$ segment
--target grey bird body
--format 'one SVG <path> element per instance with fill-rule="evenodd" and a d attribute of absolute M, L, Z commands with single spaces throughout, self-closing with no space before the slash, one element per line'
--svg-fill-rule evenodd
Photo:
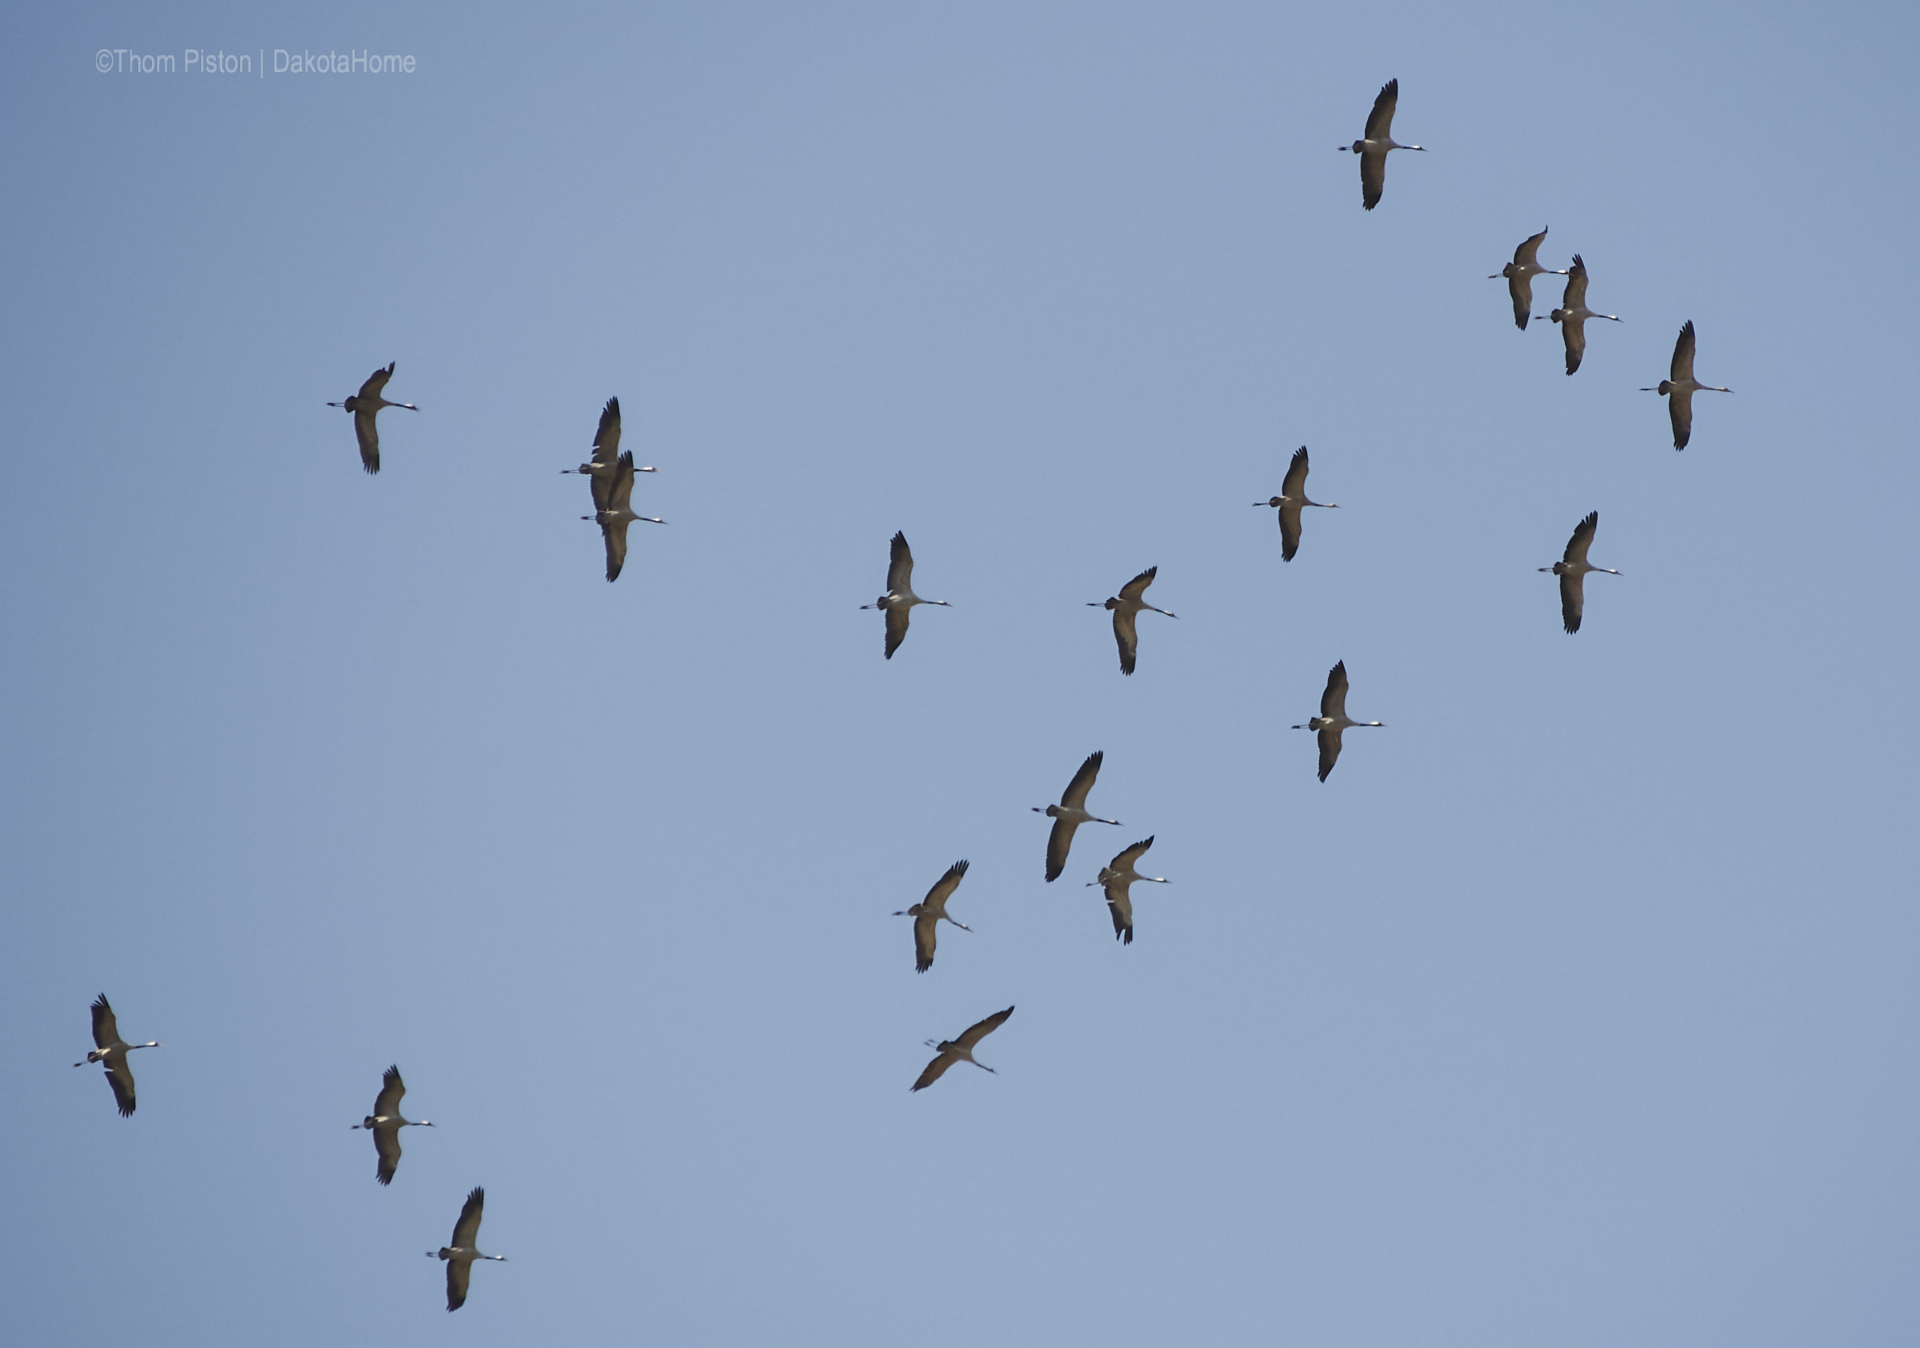
<path fill-rule="evenodd" d="M 1124 944 L 1131 944 L 1133 939 L 1133 912 L 1130 895 L 1130 884 L 1137 882 L 1171 883 L 1163 877 L 1146 876 L 1137 872 L 1136 863 L 1154 843 L 1154 836 L 1149 836 L 1118 853 L 1089 886 L 1100 885 L 1109 907 L 1116 938 Z"/>
<path fill-rule="evenodd" d="M 973 1056 L 973 1051 L 981 1040 L 1005 1022 L 1015 1008 L 1009 1007 L 975 1023 L 954 1040 L 937 1042 L 928 1039 L 927 1044 L 936 1048 L 936 1057 L 928 1063 L 910 1090 L 917 1092 L 933 1084 L 953 1063 L 961 1061 L 969 1062 L 991 1073 L 994 1069 L 978 1062 Z"/>
<path fill-rule="evenodd" d="M 447 1263 L 447 1308 L 449 1312 L 459 1309 L 468 1297 L 471 1264 L 476 1260 L 505 1261 L 505 1256 L 482 1254 L 477 1247 L 477 1234 L 483 1217 L 484 1189 L 476 1186 L 468 1195 L 456 1223 L 450 1243 L 436 1251 L 426 1252 L 427 1257 L 437 1257 Z"/>
<path fill-rule="evenodd" d="M 376 418 L 379 411 L 387 407 L 398 407 L 418 411 L 415 405 L 388 401 L 382 396 L 384 388 L 394 372 L 396 363 L 390 363 L 387 367 L 375 371 L 363 384 L 358 392 L 341 402 L 328 402 L 329 406 L 341 407 L 353 414 L 356 436 L 363 463 L 363 470 L 369 474 L 377 474 L 380 469 L 379 439 Z"/>
<path fill-rule="evenodd" d="M 1179 616 L 1145 602 L 1144 593 L 1157 576 L 1157 565 L 1139 573 L 1122 587 L 1118 596 L 1111 597 L 1102 603 L 1089 602 L 1088 606 L 1110 610 L 1113 615 L 1112 623 L 1123 674 L 1131 677 L 1136 667 L 1138 638 L 1136 620 L 1141 611 L 1151 611 L 1175 618 Z"/>
<path fill-rule="evenodd" d="M 1566 374 L 1571 377 L 1580 366 L 1586 346 L 1584 324 L 1588 319 L 1599 318 L 1617 322 L 1622 321 L 1615 315 L 1595 313 L 1586 306 L 1588 275 L 1582 257 L 1576 253 L 1573 258 L 1561 306 L 1551 311 L 1549 317 L 1551 321 L 1561 326 L 1565 347 Z"/>
<path fill-rule="evenodd" d="M 616 580 L 623 569 L 628 547 L 628 528 L 632 522 L 666 523 L 660 518 L 638 516 L 630 506 L 636 471 L 631 452 L 624 452 L 619 455 L 611 476 L 590 476 L 590 483 L 596 507 L 595 515 L 580 517 L 598 523 L 602 529 L 606 556 L 605 578 L 610 583 Z"/>
<path fill-rule="evenodd" d="M 1566 633 L 1573 634 L 1580 630 L 1584 604 L 1584 575 L 1597 571 L 1618 576 L 1618 570 L 1593 566 L 1587 560 L 1588 552 L 1597 530 L 1597 511 L 1593 511 L 1579 523 L 1566 546 L 1562 560 L 1546 568 L 1537 568 L 1542 572 L 1549 572 L 1558 577 L 1563 613 L 1563 626 Z"/>
<path fill-rule="evenodd" d="M 911 581 L 914 561 L 904 533 L 900 530 L 891 540 L 887 591 L 872 604 L 860 606 L 863 610 L 876 609 L 883 611 L 885 618 L 884 658 L 891 659 L 906 637 L 911 609 L 918 605 L 952 606 L 948 601 L 921 598 L 913 592 Z"/>
<path fill-rule="evenodd" d="M 916 957 L 916 972 L 925 972 L 930 968 L 935 956 L 938 923 L 943 920 L 963 930 L 971 931 L 965 924 L 960 924 L 946 912 L 946 903 L 964 877 L 969 867 L 969 862 L 963 859 L 953 864 L 928 892 L 923 900 L 893 914 L 913 916 Z"/>
<path fill-rule="evenodd" d="M 1553 269 L 1540 266 L 1537 260 L 1538 249 L 1549 231 L 1544 227 L 1540 232 L 1528 238 L 1516 248 L 1513 261 L 1506 263 L 1501 272 L 1490 275 L 1488 279 L 1507 278 L 1516 326 L 1522 330 L 1527 327 L 1532 303 L 1531 281 L 1534 276 L 1549 274 L 1569 274 L 1568 269 Z"/>
<path fill-rule="evenodd" d="M 1087 797 L 1097 778 L 1103 759 L 1103 751 L 1096 751 L 1085 759 L 1066 789 L 1059 804 L 1032 808 L 1033 812 L 1042 813 L 1054 820 L 1047 845 L 1046 880 L 1051 883 L 1063 873 L 1075 832 L 1082 823 L 1097 822 L 1118 826 L 1121 822 L 1092 815 L 1085 808 Z"/>
<path fill-rule="evenodd" d="M 404 1119 L 400 1112 L 400 1103 L 407 1090 L 396 1065 L 392 1065 L 383 1074 L 382 1087 L 376 1098 L 372 1112 L 351 1128 L 368 1130 L 373 1136 L 377 1155 L 376 1179 L 384 1186 L 391 1183 L 402 1155 L 402 1149 L 399 1139 L 399 1129 L 406 1126 L 433 1126 L 429 1120 L 412 1121 Z"/>
<path fill-rule="evenodd" d="M 1733 392 L 1730 388 L 1703 385 L 1694 377 L 1695 334 L 1693 322 L 1689 320 L 1683 325 L 1677 340 L 1670 367 L 1670 378 L 1651 388 L 1642 388 L 1641 391 L 1654 391 L 1669 398 L 1669 407 L 1676 451 L 1683 450 L 1690 441 L 1692 418 L 1692 395 L 1699 391 Z"/>
<path fill-rule="evenodd" d="M 163 1046 L 157 1041 L 135 1044 L 126 1043 L 120 1038 L 114 1013 L 103 992 L 91 1005 L 92 1035 L 96 1046 L 75 1067 L 96 1063 L 103 1066 L 120 1115 L 127 1118 L 135 1112 L 137 1100 L 134 1079 L 127 1064 L 127 1053 L 137 1049 Z"/>
<path fill-rule="evenodd" d="M 1277 518 L 1283 541 L 1283 561 L 1290 562 L 1297 553 L 1301 538 L 1301 512 L 1303 508 L 1339 508 L 1336 503 L 1316 503 L 1307 498 L 1305 488 L 1309 470 L 1308 448 L 1303 445 L 1294 452 L 1282 485 L 1282 492 L 1264 502 L 1251 503 L 1257 508 L 1264 506 L 1278 509 Z"/>
<path fill-rule="evenodd" d="M 573 469 L 561 470 L 563 474 L 579 474 L 610 479 L 616 468 L 620 456 L 621 418 L 618 398 L 609 398 L 603 409 L 593 443 L 592 459 Z M 635 472 L 657 472 L 652 466 L 636 466 Z"/>
<path fill-rule="evenodd" d="M 1348 677 L 1342 660 L 1336 664 L 1330 672 L 1321 702 L 1321 715 L 1310 719 L 1308 723 L 1291 727 L 1295 729 L 1307 729 L 1317 732 L 1319 755 L 1318 778 L 1324 783 L 1337 761 L 1342 747 L 1342 735 L 1345 729 L 1359 727 L 1382 727 L 1384 723 L 1355 721 L 1346 715 L 1345 704 L 1348 688 Z"/>
<path fill-rule="evenodd" d="M 1371 211 L 1377 206 L 1383 194 L 1385 165 L 1388 153 L 1395 149 L 1424 151 L 1424 146 L 1397 143 L 1392 139 L 1391 126 L 1397 104 L 1398 84 L 1395 78 L 1381 88 L 1367 120 L 1365 136 L 1349 145 L 1337 146 L 1336 150 L 1342 152 L 1350 151 L 1360 157 L 1360 164 L 1364 209 Z"/>

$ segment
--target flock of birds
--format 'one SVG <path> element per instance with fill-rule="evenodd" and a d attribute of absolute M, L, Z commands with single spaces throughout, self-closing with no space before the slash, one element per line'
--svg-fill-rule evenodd
<path fill-rule="evenodd" d="M 564 472 L 588 476 L 594 512 L 586 517 L 603 531 L 606 581 L 616 581 L 625 565 L 631 523 L 666 521 L 637 514 L 630 505 L 636 474 L 656 472 L 620 449 L 621 423 L 617 397 L 603 407 L 589 460 Z M 1545 228 L 1517 246 L 1513 260 L 1488 279 L 1506 278 L 1516 324 L 1523 331 L 1533 316 L 1532 280 L 1544 274 L 1568 277 L 1560 306 L 1548 315 L 1562 330 L 1568 376 L 1579 370 L 1586 347 L 1585 324 L 1590 319 L 1622 320 L 1587 308 L 1588 272 L 1579 254 L 1563 270 L 1541 266 L 1537 256 L 1548 232 Z M 1086 808 L 1105 756 L 1097 750 L 1082 762 L 1056 803 L 1032 809 L 1052 820 L 1045 853 L 1045 880 L 1051 883 L 1065 874 L 1073 839 L 1082 824 L 1121 825 Z M 1392 151 L 1425 149 L 1392 140 L 1399 82 L 1383 85 L 1368 118 L 1364 137 L 1344 147 L 1360 157 L 1363 208 L 1371 212 L 1384 197 L 1386 157 Z M 952 607 L 947 601 L 920 597 L 912 588 L 914 559 L 903 532 L 891 538 L 886 592 L 868 606 L 884 615 L 884 658 L 891 660 L 907 638 L 911 610 L 922 605 Z M 94 1048 L 76 1065 L 101 1064 L 122 1118 L 136 1112 L 135 1082 L 126 1059 L 136 1049 L 161 1047 L 157 1041 L 130 1044 L 121 1039 L 113 1010 L 103 993 L 91 1005 Z M 400 1108 L 406 1089 L 397 1065 L 387 1068 L 371 1112 L 352 1128 L 369 1131 L 375 1144 L 377 1183 L 390 1185 L 401 1161 L 400 1129 L 433 1123 L 404 1118 Z M 504 1260 L 477 1247 L 485 1190 L 475 1186 L 465 1198 L 449 1244 L 427 1254 L 446 1263 L 448 1311 L 464 1305 L 475 1260 Z M 1383 726 L 1347 715 L 1348 674 L 1343 660 L 1330 669 L 1318 715 L 1290 728 L 1316 732 L 1319 781 L 1325 781 L 1339 759 L 1345 730 Z M 1104 892 L 1117 942 L 1130 946 L 1135 936 L 1131 888 L 1136 882 L 1170 883 L 1165 877 L 1142 875 L 1136 867 L 1155 841 L 1151 835 L 1120 850 L 1090 883 Z M 1576 527 L 1560 561 L 1538 569 L 1558 577 L 1564 631 L 1579 632 L 1584 608 L 1584 578 L 1592 572 L 1621 573 L 1588 562 L 1599 516 L 1591 511 Z M 951 865 L 921 901 L 893 915 L 912 917 L 916 972 L 926 973 L 934 964 L 939 922 L 971 931 L 947 912 L 947 905 L 970 869 L 968 860 Z M 1732 390 L 1700 383 L 1694 376 L 1695 331 L 1691 320 L 1681 327 L 1668 378 L 1648 389 L 1668 398 L 1675 450 L 1690 442 L 1694 393 Z M 1096 607 L 1110 611 L 1121 671 L 1130 677 L 1137 667 L 1139 613 L 1178 616 L 1145 601 L 1158 569 L 1149 566 Z M 363 469 L 373 475 L 381 468 L 377 413 L 395 407 L 418 412 L 418 407 L 383 397 L 396 366 L 392 363 L 370 375 L 355 394 L 335 404 L 352 414 Z M 1253 505 L 1276 509 L 1284 561 L 1291 562 L 1300 550 L 1303 509 L 1340 507 L 1308 498 L 1309 451 L 1303 446 L 1293 453 L 1279 494 Z M 930 1086 L 958 1061 L 994 1071 L 973 1056 L 981 1041 L 1009 1019 L 1011 1006 L 983 1018 L 951 1040 L 925 1041 L 936 1051 L 910 1088 L 915 1093 Z"/>

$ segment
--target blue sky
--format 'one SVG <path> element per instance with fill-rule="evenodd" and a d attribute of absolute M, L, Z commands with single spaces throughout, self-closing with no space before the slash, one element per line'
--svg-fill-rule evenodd
<path fill-rule="evenodd" d="M 1915 597 L 1911 555 L 1914 151 L 1902 138 L 1917 20 L 1901 7 L 1370 8 L 1237 5 L 694 5 L 601 8 L 157 7 L 107 1 L 9 11 L 4 23 L 9 490 L 0 495 L 0 864 L 5 906 L 0 1336 L 26 1344 L 336 1344 L 368 1332 L 435 1342 L 1498 1345 L 1902 1344 L 1915 1320 Z M 1583 254 L 1602 323 L 1570 379 L 1551 323 L 1515 331 L 1497 268 L 1542 225 L 1547 266 Z M 96 51 L 372 50 L 416 57 L 409 76 L 100 74 Z M 649 526 L 609 587 L 578 463 L 605 398 L 620 397 Z M 385 1191 L 356 1122 L 394 1061 L 423 1129 Z M 131 1121 L 79 1058 L 99 991 L 145 1052 Z M 1094 748 L 1106 765 L 1066 877 L 1043 884 L 1044 805 Z M 473 1184 L 489 1194 L 472 1300 L 452 1318 L 428 1263 Z M 891 663 L 871 612 L 895 529 L 912 540 L 926 609 Z M 1363 213 L 1350 142 L 1386 78 L 1402 84 L 1385 201 Z M 1675 455 L 1655 383 L 1690 318 L 1705 382 L 1690 449 Z M 1117 947 L 1092 877 L 1114 850 L 1153 834 L 1132 947 Z M 1325 785 L 1302 722 L 1342 658 L 1363 720 Z M 972 862 L 933 970 L 916 977 L 905 908 L 960 856 Z M 1589 510 L 1601 516 L 1583 632 L 1564 636 L 1548 565 Z M 380 477 L 362 475 L 340 398 L 394 360 Z M 923 1044 L 1012 1003 L 982 1060 L 911 1096 Z M 1304 442 L 1319 500 L 1291 565 L 1263 500 Z M 1157 563 L 1136 676 L 1120 677 L 1101 599 Z"/>

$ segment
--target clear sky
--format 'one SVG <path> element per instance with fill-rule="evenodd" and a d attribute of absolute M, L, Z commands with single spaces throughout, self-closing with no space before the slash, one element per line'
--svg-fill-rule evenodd
<path fill-rule="evenodd" d="M 687 1344 L 1614 1346 L 1906 1345 L 1920 1316 L 1914 508 L 1914 11 L 1911 7 L 937 4 L 267 7 L 90 2 L 11 7 L 1 19 L 7 489 L 0 494 L 1 1338 L 24 1345 Z M 1498 267 L 1543 225 L 1547 266 L 1583 254 L 1600 322 L 1572 379 L 1550 322 L 1515 331 Z M 647 476 L 625 575 L 609 587 L 578 461 L 610 395 Z M 274 50 L 411 55 L 411 75 L 189 72 L 188 49 L 275 61 Z M 122 1121 L 86 1050 L 89 1000 L 104 990 L 137 1041 L 138 1114 Z M 1106 764 L 1065 878 L 1043 884 L 1044 805 L 1095 748 Z M 1351 142 L 1385 79 L 1402 85 L 1384 203 L 1363 213 Z M 473 1184 L 489 1192 L 472 1300 L 447 1316 L 437 1249 Z M 418 1129 L 388 1190 L 358 1121 L 394 1062 Z M 897 529 L 931 597 L 890 663 L 873 612 Z M 1363 720 L 1325 785 L 1303 722 L 1339 658 Z M 972 861 L 932 971 L 916 976 L 905 908 L 958 857 Z M 1657 383 L 1689 318 L 1705 382 L 1690 448 L 1674 454 Z M 1088 881 L 1121 845 L 1154 835 L 1127 948 Z M 340 399 L 392 360 L 382 474 L 363 475 Z M 1302 443 L 1322 501 L 1289 565 L 1265 499 Z M 1598 509 L 1584 631 L 1563 635 L 1549 562 Z M 1101 599 L 1157 563 L 1136 676 L 1120 676 Z M 981 1059 L 913 1095 L 924 1046 L 1012 1003 Z"/>

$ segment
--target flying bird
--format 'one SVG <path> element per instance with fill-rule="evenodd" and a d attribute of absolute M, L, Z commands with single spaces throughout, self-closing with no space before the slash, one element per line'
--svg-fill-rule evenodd
<path fill-rule="evenodd" d="M 386 368 L 377 370 L 367 378 L 357 394 L 349 396 L 343 402 L 328 402 L 329 406 L 340 407 L 352 413 L 364 471 L 376 475 L 380 469 L 379 440 L 376 418 L 381 408 L 398 407 L 419 411 L 416 405 L 386 401 L 381 393 L 395 371 L 395 363 L 390 363 Z"/>
<path fill-rule="evenodd" d="M 1689 444 L 1692 420 L 1692 395 L 1698 391 L 1733 392 L 1728 388 L 1701 384 L 1694 378 L 1695 334 L 1693 323 L 1689 319 L 1680 331 L 1672 359 L 1669 379 L 1661 381 L 1657 387 L 1640 389 L 1669 396 L 1669 407 L 1676 451 L 1683 449 Z"/>
<path fill-rule="evenodd" d="M 1538 249 L 1549 231 L 1544 227 L 1540 232 L 1528 238 L 1516 248 L 1513 261 L 1505 265 L 1501 272 L 1490 275 L 1488 279 L 1507 278 L 1516 326 L 1524 331 L 1531 316 L 1532 294 L 1531 285 L 1533 276 L 1550 274 L 1569 275 L 1569 269 L 1553 269 L 1540 266 L 1537 261 Z"/>
<path fill-rule="evenodd" d="M 120 1039 L 115 1016 L 105 995 L 101 993 L 91 1005 L 93 1038 L 96 1045 L 76 1067 L 92 1063 L 102 1063 L 121 1117 L 132 1116 L 136 1107 L 135 1083 L 125 1056 L 134 1049 L 163 1046 L 156 1041 L 130 1045 Z"/>
<path fill-rule="evenodd" d="M 1118 597 L 1111 597 L 1102 603 L 1089 602 L 1089 606 L 1113 611 L 1113 627 L 1123 674 L 1130 676 L 1135 672 L 1137 648 L 1136 617 L 1141 610 L 1153 611 L 1175 619 L 1177 615 L 1147 603 L 1142 596 L 1157 574 L 1156 566 L 1143 571 L 1122 587 Z"/>
<path fill-rule="evenodd" d="M 1584 601 L 1583 582 L 1585 574 L 1597 571 L 1619 575 L 1617 570 L 1592 566 L 1587 562 L 1587 555 L 1597 529 L 1597 510 L 1580 521 L 1566 546 L 1563 559 L 1546 568 L 1537 568 L 1542 572 L 1550 572 L 1559 577 L 1564 629 L 1569 635 L 1580 631 Z"/>
<path fill-rule="evenodd" d="M 1570 377 L 1580 367 L 1586 345 L 1584 326 L 1586 319 L 1597 318 L 1621 321 L 1617 316 L 1597 313 L 1588 308 L 1585 300 L 1588 283 L 1588 276 L 1581 255 L 1575 254 L 1563 295 L 1562 306 L 1551 311 L 1550 320 L 1561 325 L 1565 346 L 1566 372 Z"/>
<path fill-rule="evenodd" d="M 933 1084 L 954 1062 L 965 1061 L 990 1072 L 996 1070 L 978 1062 L 973 1056 L 973 1050 L 984 1037 L 996 1029 L 1008 1019 L 1015 1008 L 1011 1006 L 970 1026 L 955 1040 L 938 1042 L 928 1039 L 926 1043 L 937 1048 L 937 1056 L 928 1064 L 910 1090 L 916 1092 Z"/>
<path fill-rule="evenodd" d="M 639 516 L 631 509 L 630 500 L 635 480 L 632 453 L 628 451 L 620 454 L 611 477 L 590 477 L 590 484 L 596 506 L 596 514 L 580 518 L 597 522 L 602 529 L 606 553 L 606 579 L 610 584 L 620 575 L 627 554 L 628 528 L 632 521 L 666 523 L 660 518 Z"/>
<path fill-rule="evenodd" d="M 1364 209 L 1372 211 L 1382 197 L 1387 154 L 1394 149 L 1424 151 L 1425 146 L 1397 144 L 1391 137 L 1391 125 L 1397 104 L 1398 84 L 1397 78 L 1382 86 L 1367 120 L 1365 137 L 1347 146 L 1336 146 L 1337 151 L 1350 151 L 1360 156 L 1360 164 Z"/>
<path fill-rule="evenodd" d="M 1117 826 L 1121 822 L 1092 815 L 1085 809 L 1086 799 L 1097 777 L 1103 758 L 1103 751 L 1096 751 L 1085 759 L 1064 792 L 1060 804 L 1032 808 L 1034 812 L 1043 813 L 1054 820 L 1047 847 L 1046 880 L 1050 883 L 1063 873 L 1076 828 L 1082 823 L 1099 822 Z"/>
<path fill-rule="evenodd" d="M 580 474 L 598 477 L 611 477 L 618 463 L 621 431 L 621 416 L 617 397 L 609 399 L 603 410 L 593 443 L 592 459 L 574 469 L 562 470 L 563 474 Z M 656 472 L 656 468 L 649 466 L 638 466 L 636 472 Z"/>
<path fill-rule="evenodd" d="M 1336 503 L 1315 503 L 1305 496 L 1305 486 L 1309 470 L 1308 449 L 1303 445 L 1293 454 L 1282 487 L 1282 493 L 1266 501 L 1252 503 L 1256 508 L 1264 506 L 1278 509 L 1277 517 L 1283 541 L 1283 561 L 1290 562 L 1297 553 L 1301 537 L 1301 511 L 1303 507 L 1339 508 Z"/>
<path fill-rule="evenodd" d="M 945 905 L 966 874 L 969 864 L 965 859 L 953 864 L 928 892 L 925 898 L 908 909 L 896 911 L 893 915 L 910 915 L 916 918 L 913 928 L 916 954 L 916 971 L 923 973 L 929 969 L 934 959 L 936 944 L 936 929 L 939 921 L 944 920 L 961 929 L 970 931 L 969 927 L 959 923 L 947 914 Z"/>
<path fill-rule="evenodd" d="M 1294 725 L 1293 729 L 1310 729 L 1318 732 L 1319 764 L 1318 780 L 1324 782 L 1333 769 L 1341 751 L 1343 730 L 1353 727 L 1381 727 L 1384 723 L 1354 721 L 1346 715 L 1345 704 L 1348 688 L 1348 677 L 1342 660 L 1331 669 L 1321 701 L 1321 715 L 1302 725 Z"/>
<path fill-rule="evenodd" d="M 467 1197 L 455 1226 L 450 1245 L 435 1251 L 426 1252 L 427 1257 L 436 1257 L 447 1262 L 447 1308 L 449 1312 L 459 1309 L 467 1298 L 472 1262 L 478 1258 L 505 1262 L 505 1256 L 483 1254 L 477 1249 L 476 1241 L 483 1214 L 484 1192 L 483 1187 L 474 1187 Z"/>
<path fill-rule="evenodd" d="M 887 580 L 888 591 L 870 605 L 862 605 L 862 609 L 879 609 L 885 612 L 885 658 L 890 659 L 906 637 L 911 607 L 922 604 L 951 606 L 948 601 L 925 599 L 916 595 L 911 588 L 913 558 L 903 532 L 897 532 L 891 540 L 890 561 Z"/>
<path fill-rule="evenodd" d="M 398 1107 L 407 1089 L 395 1064 L 389 1067 L 383 1075 L 383 1085 L 376 1098 L 372 1113 L 365 1117 L 362 1123 L 350 1126 L 356 1129 L 363 1128 L 373 1134 L 377 1155 L 376 1178 L 381 1185 L 388 1185 L 392 1181 L 402 1154 L 398 1133 L 403 1126 L 433 1126 L 429 1120 L 412 1121 L 404 1119 Z"/>
<path fill-rule="evenodd" d="M 1155 838 L 1151 836 L 1121 851 L 1088 887 L 1096 884 L 1103 887 L 1114 926 L 1116 939 L 1131 945 L 1133 938 L 1133 917 L 1129 886 L 1136 881 L 1170 883 L 1165 878 L 1140 875 L 1135 868 L 1136 863 L 1153 844 Z"/>

